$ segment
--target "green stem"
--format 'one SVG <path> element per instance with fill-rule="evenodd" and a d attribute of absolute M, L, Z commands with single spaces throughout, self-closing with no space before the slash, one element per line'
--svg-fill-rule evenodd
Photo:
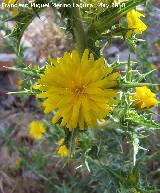
<path fill-rule="evenodd" d="M 9 67 L 4 67 L 10 70 L 16 71 L 24 74 L 29 75 L 33 77 L 39 78 L 40 76 L 41 75 L 37 72 L 34 72 L 32 69 L 28 70 L 25 68 Z M 29 68 L 28 67 L 28 69 L 29 69 Z"/>
<path fill-rule="evenodd" d="M 37 93 L 30 90 L 24 90 L 24 91 L 10 92 L 9 92 L 5 94 L 12 95 L 18 95 L 16 94 L 21 95 L 33 95 Z"/>
<path fill-rule="evenodd" d="M 125 7 L 119 8 L 113 8 L 111 13 L 110 14 L 106 8 L 106 10 L 103 15 L 100 15 L 97 17 L 98 19 L 94 21 L 88 30 L 88 34 L 89 34 L 91 33 L 95 35 L 95 38 L 98 38 L 100 34 L 106 31 L 106 30 L 111 28 L 115 23 L 119 21 L 122 16 L 123 16 L 129 11 L 138 5 L 142 3 L 145 3 L 146 0 L 136 0 L 134 1 L 130 1 L 126 3 L 125 2 Z"/>
<path fill-rule="evenodd" d="M 73 8 L 72 9 L 72 16 L 73 16 L 72 20 L 73 18 L 72 23 L 73 31 L 76 43 L 76 46 L 78 50 L 80 55 L 82 55 L 85 49 L 86 48 L 87 48 L 86 34 L 85 33 L 82 22 L 81 17 L 80 9 L 77 7 Z"/>
<path fill-rule="evenodd" d="M 127 83 L 122 83 L 120 86 L 120 88 L 130 88 L 135 87 L 148 86 L 158 86 L 159 84 L 145 83 L 139 83 L 125 82 Z"/>

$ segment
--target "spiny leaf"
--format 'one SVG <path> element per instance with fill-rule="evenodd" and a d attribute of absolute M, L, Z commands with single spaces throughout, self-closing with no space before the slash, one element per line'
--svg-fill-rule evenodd
<path fill-rule="evenodd" d="M 135 167 L 136 163 L 136 157 L 138 153 L 139 147 L 139 139 L 137 135 L 136 134 L 135 132 L 133 135 L 133 139 L 132 143 L 133 147 L 133 164 Z"/>
<path fill-rule="evenodd" d="M 20 49 L 20 42 L 24 32 L 29 25 L 33 20 L 44 8 L 44 7 L 41 8 L 35 9 L 31 9 L 21 10 L 18 15 L 9 19 L 8 18 L 8 22 L 10 20 L 11 21 L 15 21 L 16 23 L 15 27 L 14 28 L 10 34 L 7 36 L 14 39 L 13 40 L 16 42 L 17 51 L 19 55 Z M 48 3 L 46 2 L 49 0 L 37 0 L 33 3 L 40 4 Z"/>
<path fill-rule="evenodd" d="M 142 126 L 149 127 L 151 129 L 160 129 L 160 125 L 153 120 L 152 119 L 148 119 L 145 114 L 143 114 L 139 115 L 135 110 L 128 110 L 126 114 L 126 120 L 128 120 L 133 123 L 140 126 L 140 125 Z"/>
<path fill-rule="evenodd" d="M 36 78 L 39 78 L 41 73 L 41 70 L 35 70 L 29 67 L 22 68 L 14 67 L 5 67 L 4 65 L 4 68 L 8 68 L 7 69 L 16 71 L 24 74 L 29 75 Z"/>
<path fill-rule="evenodd" d="M 119 20 L 129 11 L 132 9 L 133 9 L 138 5 L 147 1 L 145 0 L 131 0 L 126 3 L 125 2 L 125 7 L 121 7 L 121 6 L 115 8 L 107 9 L 101 14 L 96 17 L 96 19 L 94 18 L 89 27 L 87 31 L 88 39 L 88 46 L 92 52 L 93 53 L 94 53 L 95 58 L 99 57 L 100 49 L 101 48 L 95 47 L 95 44 L 96 40 L 101 39 L 103 39 L 103 32 L 104 34 L 107 30 L 112 28 L 112 26 L 116 25 Z M 122 30 L 122 33 L 124 33 L 124 30 Z M 92 36 L 89 35 L 92 34 Z"/>
<path fill-rule="evenodd" d="M 28 95 L 37 94 L 31 90 L 21 90 L 23 91 L 11 92 L 6 93 L 9 95 L 18 95 L 16 94 L 21 95 Z"/>
<path fill-rule="evenodd" d="M 126 72 L 126 80 L 128 81 L 132 81 L 132 68 L 130 55 L 129 53 L 128 60 L 128 68 Z"/>
<path fill-rule="evenodd" d="M 155 69 L 153 70 L 152 70 L 144 74 L 138 78 L 137 82 L 140 82 L 148 76 L 153 72 L 157 70 Z"/>
<path fill-rule="evenodd" d="M 108 29 L 109 29 L 114 25 L 115 25 L 117 21 L 129 11 L 132 9 L 133 9 L 138 5 L 147 1 L 145 0 L 136 0 L 132 1 L 126 2 L 124 7 L 122 7 L 112 8 L 112 11 L 108 11 L 108 9 L 102 14 L 98 17 L 97 18 L 91 25 L 89 31 L 93 31 L 97 34 L 96 32 L 102 33 Z"/>

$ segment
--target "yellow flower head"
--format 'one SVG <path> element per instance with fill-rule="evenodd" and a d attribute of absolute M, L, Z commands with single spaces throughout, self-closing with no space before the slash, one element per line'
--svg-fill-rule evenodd
<path fill-rule="evenodd" d="M 131 189 L 132 193 L 140 193 L 139 190 L 138 192 L 136 188 L 133 188 Z"/>
<path fill-rule="evenodd" d="M 25 82 L 21 79 L 18 80 L 18 85 L 17 86 L 18 90 L 21 90 L 23 87 L 23 83 Z"/>
<path fill-rule="evenodd" d="M 30 135 L 37 140 L 41 139 L 46 130 L 45 126 L 44 125 L 41 121 L 32 121 L 29 126 L 30 129 L 29 132 Z"/>
<path fill-rule="evenodd" d="M 56 109 L 56 113 L 53 118 L 51 122 L 56 123 L 59 119 L 61 122 L 61 126 L 65 126 L 71 130 L 77 127 L 81 129 L 88 125 L 88 126 L 93 127 L 97 126 L 97 119 L 100 119 L 110 115 L 111 107 L 116 101 L 113 97 L 117 96 L 117 92 L 114 88 L 117 84 L 116 80 L 120 74 L 118 72 L 111 74 L 112 68 L 104 68 L 104 60 L 102 57 L 95 61 L 92 53 L 89 56 L 89 51 L 90 50 L 86 49 L 83 54 L 81 60 L 78 53 L 75 49 L 71 54 L 66 52 L 65 51 L 64 57 L 53 60 L 46 68 L 44 74 L 40 78 L 37 83 L 39 85 L 38 89 L 42 92 L 36 96 L 47 99 L 42 103 L 45 108 L 44 112 L 49 113 Z"/>
<path fill-rule="evenodd" d="M 134 32 L 137 34 L 143 34 L 141 33 L 147 29 L 147 26 L 138 18 L 143 17 L 144 17 L 144 15 L 137 11 L 133 9 L 134 10 L 132 10 L 127 13 L 128 27 L 128 28 L 132 28 L 132 30 L 129 30 L 127 34 L 128 37 L 130 37 L 133 31 Z"/>
<path fill-rule="evenodd" d="M 10 5 L 14 5 L 14 7 L 10 8 L 14 11 L 12 13 L 14 17 L 15 16 L 19 13 L 19 4 L 20 0 L 4 0 L 4 3 Z M 4 7 L 4 9 L 8 9 L 8 7 Z"/>
<path fill-rule="evenodd" d="M 64 138 L 60 138 L 57 142 L 56 144 L 60 146 L 63 144 L 64 144 L 65 140 Z M 77 138 L 75 138 L 73 142 L 77 147 L 79 144 L 79 142 Z"/>
<path fill-rule="evenodd" d="M 151 64 L 151 69 L 156 70 L 158 70 L 158 66 L 154 64 Z"/>
<path fill-rule="evenodd" d="M 16 168 L 20 168 L 21 164 L 22 164 L 22 160 L 21 159 L 17 159 L 15 162 L 15 164 Z"/>
<path fill-rule="evenodd" d="M 137 176 L 133 174 L 132 174 L 128 176 L 128 180 L 132 183 L 135 184 L 137 181 Z"/>
<path fill-rule="evenodd" d="M 57 143 L 60 147 L 63 143 L 64 145 L 64 138 L 60 138 L 57 142 Z"/>
<path fill-rule="evenodd" d="M 67 157 L 69 153 L 69 151 L 66 146 L 67 145 L 63 145 L 61 146 L 60 146 L 57 152 L 61 157 Z"/>
<path fill-rule="evenodd" d="M 153 92 L 152 93 L 150 89 L 145 86 L 141 87 L 137 87 L 136 89 L 136 92 L 132 98 L 134 102 L 134 104 L 138 107 L 143 109 L 144 108 L 149 108 L 153 106 L 155 106 L 159 103 L 158 102 L 156 98 L 156 96 Z"/>

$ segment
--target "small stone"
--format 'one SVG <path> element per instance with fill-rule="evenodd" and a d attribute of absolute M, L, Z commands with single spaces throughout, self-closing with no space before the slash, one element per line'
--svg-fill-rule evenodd
<path fill-rule="evenodd" d="M 108 56 L 113 55 L 114 55 L 120 52 L 120 51 L 117 47 L 113 46 L 111 47 L 109 47 L 106 51 Z"/>

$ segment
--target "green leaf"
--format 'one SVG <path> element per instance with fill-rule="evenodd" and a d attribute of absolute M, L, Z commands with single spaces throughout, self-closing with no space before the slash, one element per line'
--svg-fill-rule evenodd
<path fill-rule="evenodd" d="M 14 67 L 4 67 L 10 70 L 16 71 L 22 73 L 26 75 L 28 75 L 35 78 L 39 78 L 43 71 L 41 69 L 39 70 L 35 70 L 29 67 L 22 68 Z"/>
<path fill-rule="evenodd" d="M 87 39 L 89 49 L 91 50 L 95 57 L 96 58 L 98 58 L 100 55 L 100 49 L 97 47 L 95 45 L 96 40 L 99 40 L 104 39 L 103 36 L 106 31 L 109 30 L 119 22 L 122 17 L 126 15 L 126 13 L 132 9 L 133 9 L 138 5 L 146 2 L 146 0 L 131 0 L 125 3 L 125 7 L 120 7 L 122 6 L 107 9 L 102 13 L 100 14 L 89 23 L 91 23 L 86 33 L 88 38 L 88 41 Z M 124 29 L 122 29 L 120 33 L 124 35 Z M 108 37 L 112 37 L 109 35 L 108 33 Z"/>
<path fill-rule="evenodd" d="M 29 8 L 25 10 L 20 10 L 19 14 L 16 16 L 9 19 L 7 20 L 10 21 L 15 21 L 16 23 L 14 28 L 10 34 L 7 36 L 13 39 L 16 43 L 17 51 L 18 55 L 20 52 L 20 42 L 24 32 L 29 25 L 33 20 L 44 8 L 44 7 L 40 8 L 36 8 L 38 9 L 32 8 L 34 9 L 30 8 L 29 10 Z M 33 3 L 40 4 L 42 4 L 47 3 L 48 0 L 37 0 Z"/>
<path fill-rule="evenodd" d="M 126 114 L 126 120 L 130 121 L 131 122 L 138 126 L 142 126 L 147 127 L 151 130 L 154 129 L 160 129 L 160 125 L 150 118 L 146 117 L 146 115 L 144 114 L 139 115 L 135 110 L 128 110 Z"/>
<path fill-rule="evenodd" d="M 138 78 L 137 82 L 141 82 L 142 81 L 153 72 L 157 71 L 156 70 L 155 68 L 154 70 L 152 70 L 144 74 L 143 74 L 139 77 Z"/>
<path fill-rule="evenodd" d="M 131 82 L 132 80 L 132 67 L 130 55 L 129 53 L 128 60 L 128 66 L 127 64 L 128 68 L 126 72 L 126 80 Z"/>
<path fill-rule="evenodd" d="M 132 9 L 133 9 L 138 5 L 146 2 L 146 0 L 132 0 L 130 1 L 125 3 L 125 7 L 120 7 L 110 9 L 106 9 L 106 11 L 102 14 L 100 14 L 97 18 L 91 25 L 88 31 L 88 34 L 92 34 L 90 32 L 97 35 L 102 33 L 109 29 L 119 21 L 126 13 Z"/>
<path fill-rule="evenodd" d="M 15 92 L 9 92 L 5 94 L 12 95 L 34 95 L 38 93 L 36 92 L 35 91 L 26 89 L 26 90 L 19 91 Z"/>
<path fill-rule="evenodd" d="M 133 147 L 133 164 L 135 167 L 136 163 L 136 157 L 138 153 L 139 147 L 139 139 L 136 133 L 133 133 L 133 139 L 132 143 Z"/>

